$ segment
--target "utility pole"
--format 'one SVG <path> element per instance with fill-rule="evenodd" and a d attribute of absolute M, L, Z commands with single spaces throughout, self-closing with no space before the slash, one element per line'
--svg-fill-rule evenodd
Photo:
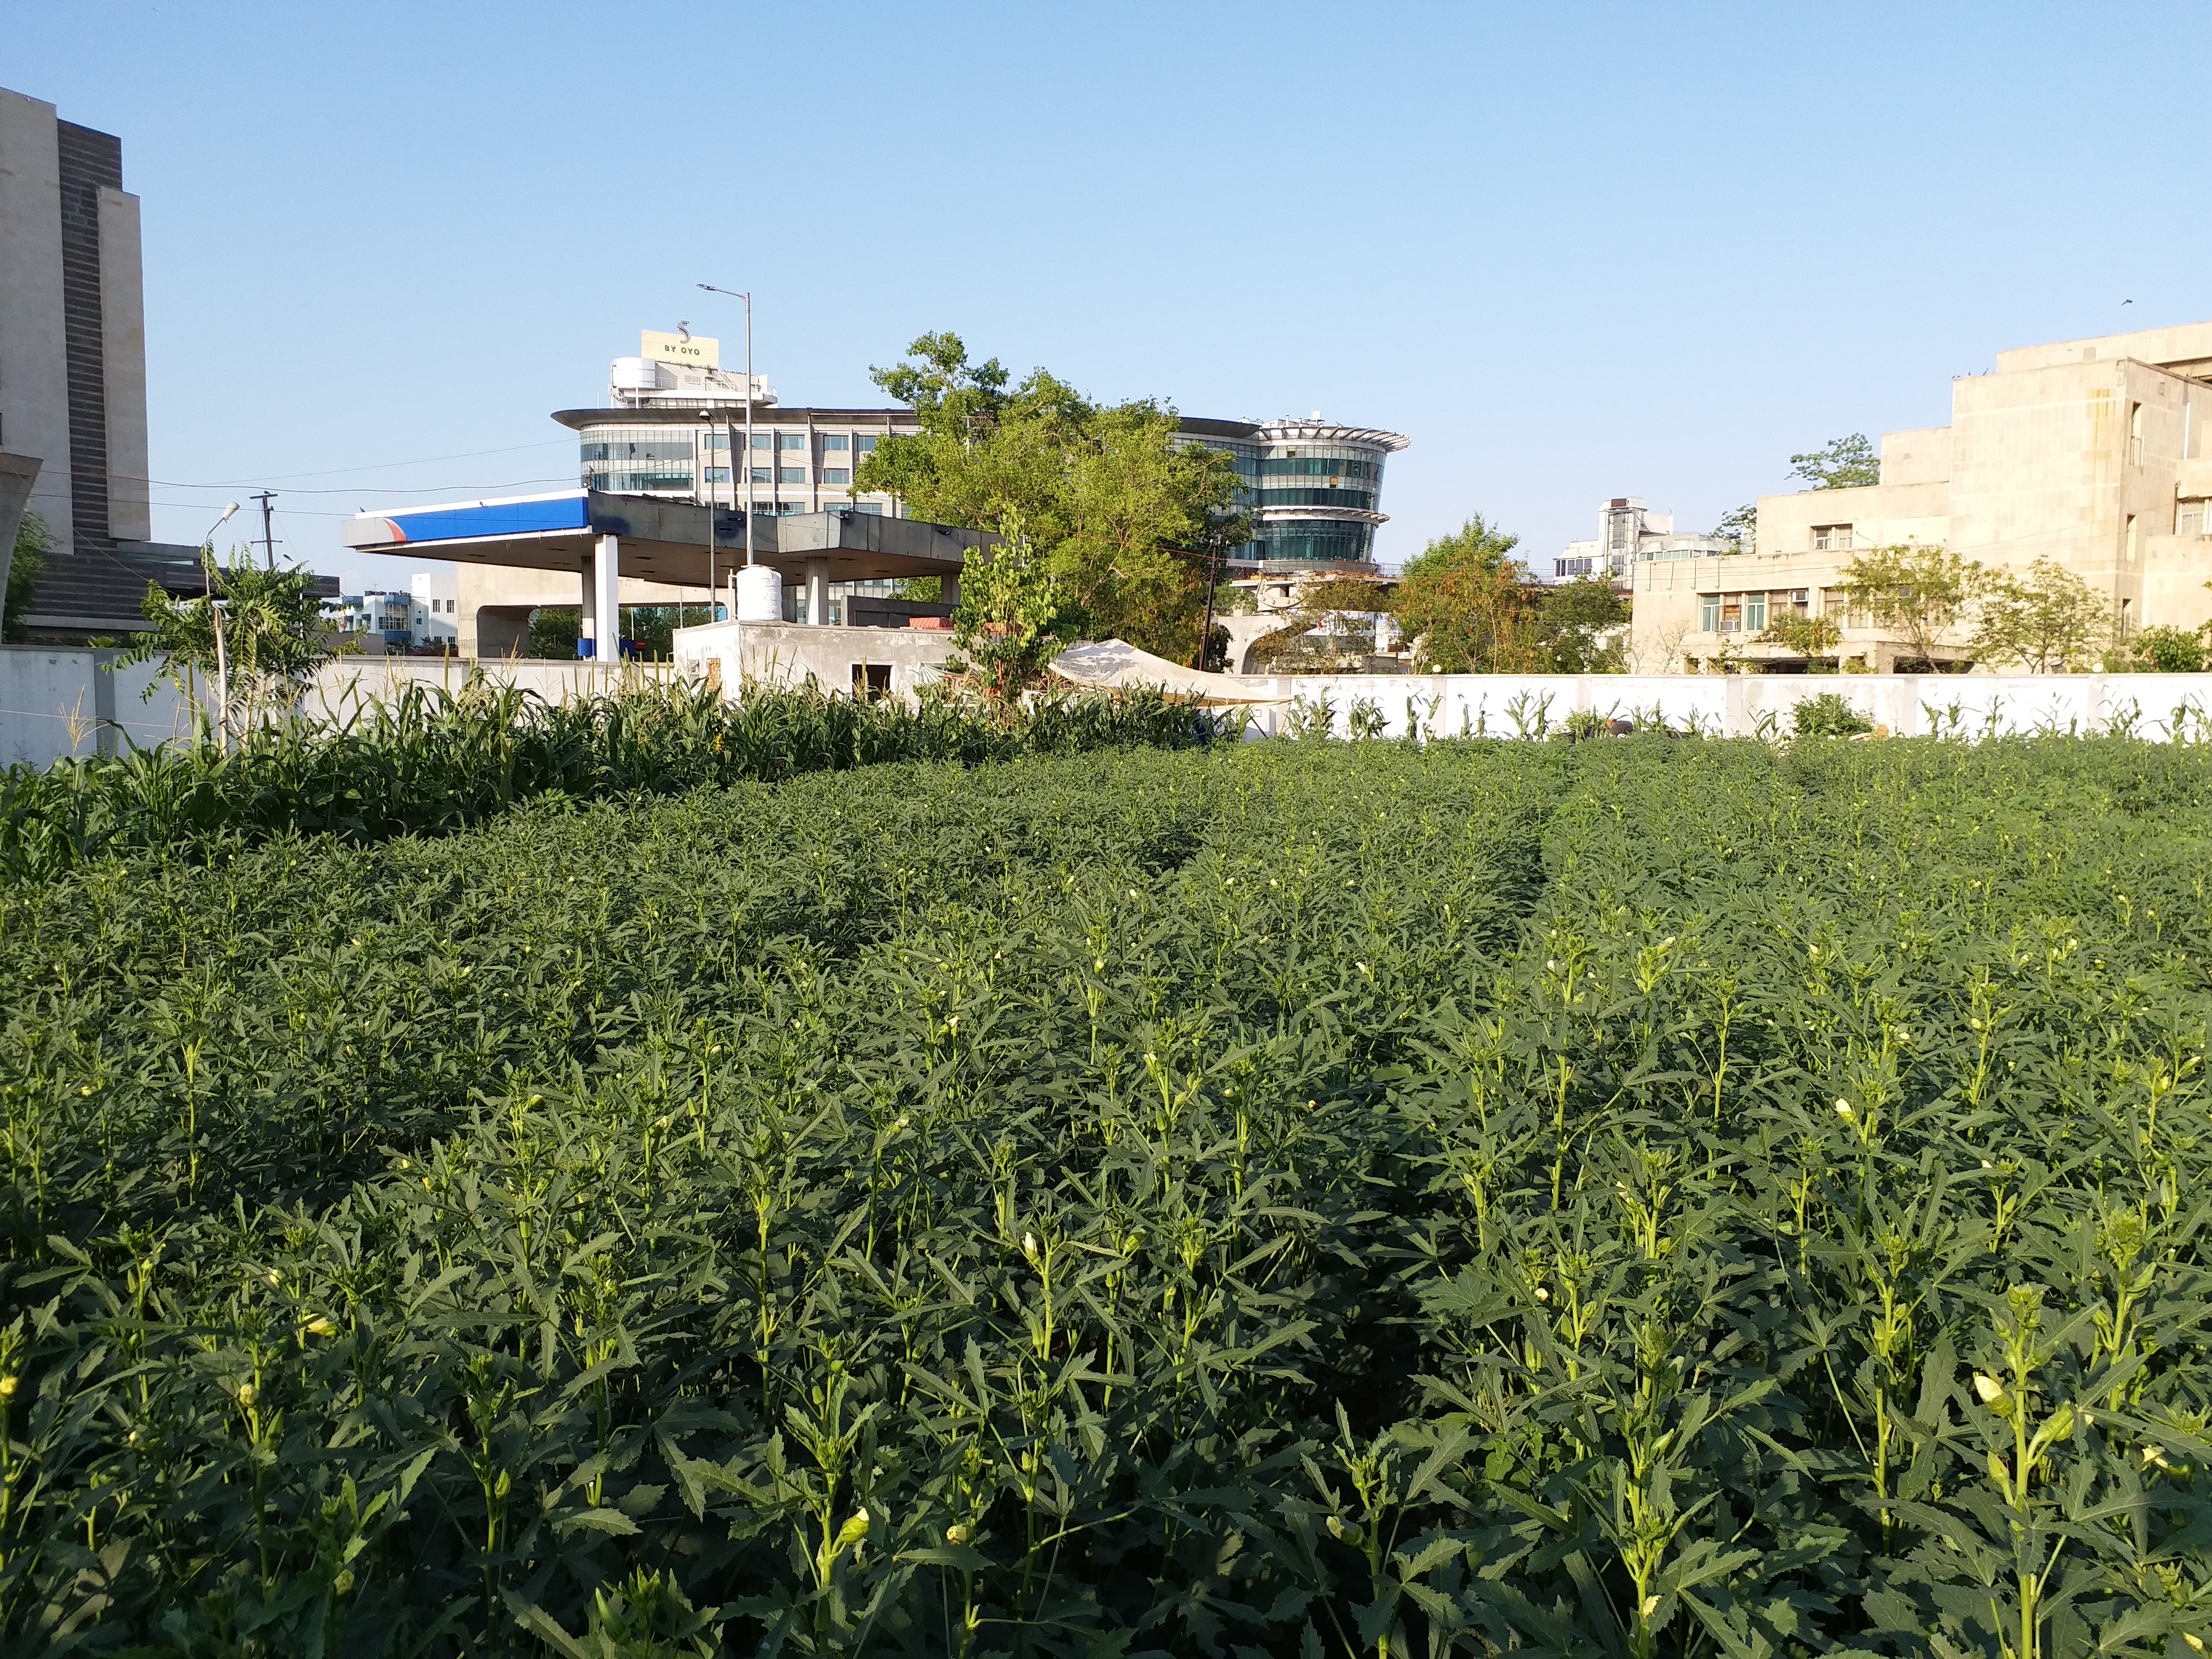
<path fill-rule="evenodd" d="M 267 568 L 270 572 L 274 570 L 272 506 L 275 492 L 264 491 L 249 498 L 258 501 L 261 504 L 264 525 L 264 553 Z"/>

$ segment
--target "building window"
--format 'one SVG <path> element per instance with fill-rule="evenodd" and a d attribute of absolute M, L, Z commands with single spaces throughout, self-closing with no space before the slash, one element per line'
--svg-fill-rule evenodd
<path fill-rule="evenodd" d="M 1809 590 L 1801 589 L 1791 591 L 1787 596 L 1787 608 L 1796 616 L 1802 617 L 1808 615 L 1809 599 Z M 1782 596 L 1777 595 L 1778 604 L 1781 601 Z"/>
<path fill-rule="evenodd" d="M 806 481 L 806 470 L 803 467 L 780 467 L 776 469 L 777 474 L 776 482 L 781 484 L 805 484 Z"/>
<path fill-rule="evenodd" d="M 805 448 L 805 440 L 804 434 L 790 433 L 777 434 L 778 449 L 784 451 L 798 451 Z"/>
<path fill-rule="evenodd" d="M 750 447 L 755 451 L 769 451 L 772 447 L 772 434 L 757 433 L 752 435 Z"/>
<path fill-rule="evenodd" d="M 848 448 L 848 438 L 847 434 L 830 434 L 823 439 L 824 451 L 834 452 L 846 452 Z"/>
<path fill-rule="evenodd" d="M 763 466 L 756 466 L 750 469 L 750 482 L 756 484 L 767 484 L 774 483 L 771 475 L 772 469 Z"/>
<path fill-rule="evenodd" d="M 2201 499 L 2180 502 L 2177 518 L 2176 535 L 2189 537 L 2200 536 L 2212 532 L 2212 514 L 2208 514 L 2208 503 Z"/>
<path fill-rule="evenodd" d="M 2129 427 L 2129 465 L 2140 467 L 2142 464 L 2143 405 L 2139 403 L 2131 403 L 2130 407 Z"/>
<path fill-rule="evenodd" d="M 832 485 L 848 485 L 850 482 L 850 469 L 842 466 L 823 467 L 821 477 L 823 483 Z"/>
<path fill-rule="evenodd" d="M 852 665 L 851 673 L 853 695 L 855 701 L 874 702 L 886 700 L 891 695 L 891 666 L 887 664 L 856 664 Z"/>
<path fill-rule="evenodd" d="M 861 435 L 857 440 L 857 449 L 862 455 L 875 453 L 879 439 L 873 435 Z"/>
<path fill-rule="evenodd" d="M 1725 633 L 1742 631 L 1743 596 L 1740 594 L 1725 594 L 1721 596 L 1720 619 L 1719 631 Z"/>
<path fill-rule="evenodd" d="M 1846 524 L 1812 526 L 1812 547 L 1814 551 L 1849 550 L 1853 545 L 1853 526 Z"/>
<path fill-rule="evenodd" d="M 1721 600 L 1719 595 L 1707 595 L 1701 599 L 1701 631 L 1714 632 L 1719 630 L 1721 614 Z"/>
<path fill-rule="evenodd" d="M 710 483 L 727 483 L 730 478 L 730 468 L 710 466 L 703 469 L 703 475 L 705 481 Z"/>
<path fill-rule="evenodd" d="M 2132 566 L 2136 561 L 2139 552 L 2136 515 L 2127 514 L 2124 522 L 2124 557 L 2127 563 Z"/>
<path fill-rule="evenodd" d="M 1764 630 L 1767 625 L 1767 596 L 1764 593 L 1752 593 L 1745 597 L 1743 606 L 1743 627 L 1746 631 L 1757 632 Z"/>
<path fill-rule="evenodd" d="M 709 451 L 726 451 L 730 447 L 729 435 L 726 433 L 709 433 L 702 435 L 702 443 L 703 448 Z"/>

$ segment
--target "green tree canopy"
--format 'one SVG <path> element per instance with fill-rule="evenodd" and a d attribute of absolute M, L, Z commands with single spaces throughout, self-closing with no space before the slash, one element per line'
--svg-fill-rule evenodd
<path fill-rule="evenodd" d="M 1840 572 L 1841 584 L 1854 605 L 1866 606 L 1877 625 L 1902 639 L 1914 658 L 1934 666 L 1936 649 L 1952 644 L 1954 629 L 1966 611 L 1987 587 L 1987 574 L 1980 565 L 1942 547 L 1903 544 L 1869 550 L 1856 556 Z"/>
<path fill-rule="evenodd" d="M 1791 455 L 1791 475 L 1807 481 L 1815 489 L 1835 489 L 1871 485 L 1880 483 L 1880 461 L 1874 447 L 1862 432 L 1835 440 L 1819 451 Z"/>
<path fill-rule="evenodd" d="M 855 472 L 855 489 L 895 493 L 917 518 L 1002 534 L 1017 514 L 1024 538 L 1056 583 L 1060 624 L 1096 637 L 1117 636 L 1171 660 L 1189 661 L 1197 649 L 1207 594 L 1220 556 L 1250 538 L 1249 520 L 1235 508 L 1239 481 L 1225 453 L 1174 442 L 1178 422 L 1173 411 L 1150 399 L 1099 406 L 1042 368 L 1016 385 L 995 358 L 974 366 L 958 335 L 929 333 L 912 343 L 906 363 L 871 371 L 877 384 L 915 410 L 921 429 L 913 435 L 886 437 Z"/>
<path fill-rule="evenodd" d="M 2133 665 L 2142 672 L 2172 673 L 2203 672 L 2205 665 L 2205 647 L 2200 633 L 2167 624 L 2147 628 L 2129 641 Z"/>
<path fill-rule="evenodd" d="M 1374 615 L 1396 611 L 1395 595 L 1386 584 L 1360 576 L 1319 574 L 1298 583 L 1294 608 L 1283 615 L 1282 625 L 1255 644 L 1254 657 L 1268 672 L 1340 672 L 1346 658 L 1363 659 L 1374 649 Z"/>
<path fill-rule="evenodd" d="M 42 514 L 27 510 L 21 515 L 13 544 L 3 597 L 0 602 L 0 639 L 16 643 L 27 637 L 27 625 L 24 619 L 38 577 L 43 569 L 51 543 L 49 529 Z"/>
<path fill-rule="evenodd" d="M 1755 540 L 1758 508 L 1755 501 L 1742 505 L 1724 514 L 1711 533 L 1715 537 L 1731 539 L 1747 545 Z"/>
<path fill-rule="evenodd" d="M 949 673 L 973 677 L 978 687 L 991 702 L 1007 705 L 1042 678 L 1044 670 L 1062 646 L 1066 606 L 1065 592 L 1045 557 L 1030 539 L 1020 509 L 1007 507 L 995 514 L 1003 539 L 994 549 L 970 550 L 964 560 L 959 600 L 951 620 L 957 654 L 945 663 Z"/>
<path fill-rule="evenodd" d="M 1788 612 L 1776 616 L 1765 630 L 1753 637 L 1753 643 L 1778 645 L 1806 659 L 1809 665 L 1825 665 L 1832 672 L 1834 666 L 1833 656 L 1841 638 L 1841 625 L 1830 616 L 1802 616 Z"/>
<path fill-rule="evenodd" d="M 266 570 L 254 562 L 249 549 L 239 547 L 226 565 L 215 565 L 211 550 L 203 550 L 210 566 L 210 596 L 181 600 L 151 585 L 141 606 L 152 628 L 137 639 L 118 665 L 158 659 L 161 672 L 200 711 L 202 688 L 217 696 L 210 713 L 223 736 L 295 703 L 322 665 L 336 654 L 311 573 L 302 566 Z M 222 606 L 222 647 L 217 646 L 216 606 Z"/>
<path fill-rule="evenodd" d="M 1417 661 L 1445 672 L 1515 672 L 1533 657 L 1536 603 L 1526 568 L 1510 556 L 1518 538 L 1492 527 L 1479 514 L 1471 516 L 1458 532 L 1433 540 L 1405 567 L 1395 592 L 1394 605 L 1402 631 L 1416 642 Z"/>
<path fill-rule="evenodd" d="M 1545 589 L 1538 603 L 1532 644 L 1540 672 L 1573 673 L 1620 672 L 1626 641 L 1617 629 L 1631 617 L 1631 605 L 1601 578 L 1582 578 Z"/>
<path fill-rule="evenodd" d="M 1999 664 L 2021 664 L 2034 673 L 2071 672 L 2088 665 L 2107 634 L 2111 600 L 2095 592 L 2079 576 L 2047 557 L 2034 560 L 2023 579 L 2008 572 L 1992 573 L 1986 580 L 1972 645 L 1977 659 Z"/>

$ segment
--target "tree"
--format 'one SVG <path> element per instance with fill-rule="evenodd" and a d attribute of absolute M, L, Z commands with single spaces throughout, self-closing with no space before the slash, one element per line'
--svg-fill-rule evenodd
<path fill-rule="evenodd" d="M 1800 616 L 1791 612 L 1777 617 L 1763 632 L 1753 637 L 1752 643 L 1778 645 L 1807 660 L 1808 665 L 1825 659 L 1831 672 L 1835 665 L 1832 657 L 1841 639 L 1841 626 L 1830 616 Z"/>
<path fill-rule="evenodd" d="M 1196 653 L 1207 594 L 1222 553 L 1250 539 L 1249 519 L 1236 509 L 1240 482 L 1226 453 L 1176 442 L 1176 416 L 1150 399 L 1099 407 L 1042 368 L 1009 389 L 1007 372 L 994 360 L 972 366 L 957 334 L 925 334 L 908 347 L 908 362 L 871 371 L 877 384 L 915 409 L 921 430 L 911 435 L 886 437 L 855 472 L 855 489 L 895 493 L 918 518 L 1005 534 L 1009 513 L 1019 514 L 1024 536 L 1057 580 L 1063 623 L 1097 637 L 1117 636 L 1174 661 L 1188 661 Z"/>
<path fill-rule="evenodd" d="M 580 636 L 580 610 L 574 607 L 539 607 L 532 611 L 528 623 L 526 652 L 531 658 L 564 660 L 575 658 L 577 643 Z"/>
<path fill-rule="evenodd" d="M 27 510 L 22 514 L 15 534 L 5 586 L 4 599 L 0 599 L 0 618 L 5 622 L 0 628 L 0 638 L 8 642 L 20 642 L 27 636 L 26 616 L 38 577 L 42 571 L 51 544 L 49 528 L 42 514 Z"/>
<path fill-rule="evenodd" d="M 2161 624 L 2144 629 L 2130 642 L 2134 663 L 2141 672 L 2170 673 L 2202 672 L 2205 666 L 2205 650 L 2198 632 Z"/>
<path fill-rule="evenodd" d="M 1856 556 L 1840 571 L 1841 586 L 1855 605 L 1864 605 L 1879 626 L 1901 637 L 1914 658 L 1933 668 L 1936 649 L 1945 645 L 1960 616 L 1986 585 L 1983 567 L 1944 548 L 1909 544 L 1873 549 Z"/>
<path fill-rule="evenodd" d="M 1252 650 L 1257 661 L 1269 672 L 1335 673 L 1347 657 L 1363 658 L 1373 650 L 1375 614 L 1395 612 L 1395 599 L 1389 588 L 1379 582 L 1354 576 L 1319 575 L 1298 583 L 1296 605 L 1276 630 L 1256 641 Z"/>
<path fill-rule="evenodd" d="M 191 702 L 196 714 L 204 708 L 197 687 L 221 690 L 212 715 L 226 744 L 233 730 L 249 730 L 270 712 L 295 705 L 319 668 L 335 655 L 311 574 L 303 566 L 270 571 L 255 564 L 249 550 L 240 546 L 224 567 L 215 564 L 211 550 L 202 550 L 209 566 L 210 596 L 179 601 L 156 586 L 150 586 L 141 607 L 152 627 L 125 652 L 118 666 L 158 659 L 161 673 Z M 222 607 L 222 645 L 218 652 L 216 610 Z"/>
<path fill-rule="evenodd" d="M 995 512 L 1003 539 L 994 549 L 969 550 L 963 562 L 959 599 L 952 618 L 956 654 L 946 660 L 946 672 L 972 678 L 993 702 L 1008 705 L 1042 678 L 1045 669 L 1060 647 L 1066 597 L 1046 558 L 1030 539 L 1021 510 L 1009 507 Z"/>
<path fill-rule="evenodd" d="M 1622 672 L 1626 641 L 1616 629 L 1631 617 L 1630 605 L 1602 579 L 1583 578 L 1545 589 L 1538 603 L 1533 645 L 1543 672 L 1577 673 Z M 1609 632 L 1614 636 L 1601 644 L 1601 637 Z"/>
<path fill-rule="evenodd" d="M 1510 556 L 1518 538 L 1491 527 L 1479 514 L 1471 516 L 1459 532 L 1431 541 L 1404 568 L 1392 605 L 1402 632 L 1415 641 L 1418 662 L 1424 667 L 1450 672 L 1523 671 L 1533 659 L 1537 605 L 1525 567 Z"/>
<path fill-rule="evenodd" d="M 2024 580 L 2008 572 L 1993 572 L 1988 578 L 1972 647 L 1978 659 L 1994 663 L 2020 663 L 2035 673 L 2074 672 L 2091 662 L 2107 634 L 2110 603 L 2078 576 L 2047 557 L 2033 561 Z"/>
<path fill-rule="evenodd" d="M 1855 434 L 1832 441 L 1821 450 L 1790 456 L 1792 475 L 1807 481 L 1816 489 L 1860 487 L 1880 483 L 1880 462 L 1873 446 L 1863 434 Z"/>
<path fill-rule="evenodd" d="M 1756 501 L 1742 505 L 1724 514 L 1711 533 L 1715 537 L 1736 541 L 1741 547 L 1755 542 L 1757 518 Z"/>

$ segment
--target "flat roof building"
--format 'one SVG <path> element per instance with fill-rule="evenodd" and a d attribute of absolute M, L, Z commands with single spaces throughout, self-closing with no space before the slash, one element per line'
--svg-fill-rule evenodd
<path fill-rule="evenodd" d="M 1609 498 L 1599 509 L 1597 534 L 1590 539 L 1570 543 L 1553 563 L 1552 583 L 1597 577 L 1626 587 L 1632 582 L 1634 566 L 1640 561 L 1711 557 L 1741 550 L 1738 544 L 1724 537 L 1674 531 L 1673 515 L 1654 512 L 1639 498 Z"/>
<path fill-rule="evenodd" d="M 1731 556 L 1637 565 L 1632 658 L 1646 672 L 1731 659 L 1791 665 L 1790 653 L 1752 641 L 1778 613 L 1831 617 L 1842 629 L 1841 656 L 1882 671 L 1896 665 L 1900 642 L 1851 613 L 1840 590 L 1843 569 L 1860 551 L 1898 545 L 1942 546 L 1990 568 L 2017 572 L 2048 558 L 2107 598 L 2111 630 L 2123 640 L 2152 625 L 2194 629 L 2212 617 L 2212 470 L 2204 429 L 2212 415 L 2212 321 L 2002 351 L 1991 373 L 1954 379 L 1949 425 L 1883 434 L 1878 483 L 1759 497 L 1753 549 Z M 1939 653 L 1948 663 L 1966 659 L 1962 642 Z"/>
<path fill-rule="evenodd" d="M 150 583 L 176 592 L 198 592 L 204 584 L 196 549 L 152 543 L 139 199 L 124 190 L 120 139 L 59 118 L 53 104 L 0 88 L 0 449 L 38 463 L 27 507 L 45 521 L 50 550 L 22 620 L 34 637 L 54 639 L 122 632 L 145 625 L 140 605 Z"/>

